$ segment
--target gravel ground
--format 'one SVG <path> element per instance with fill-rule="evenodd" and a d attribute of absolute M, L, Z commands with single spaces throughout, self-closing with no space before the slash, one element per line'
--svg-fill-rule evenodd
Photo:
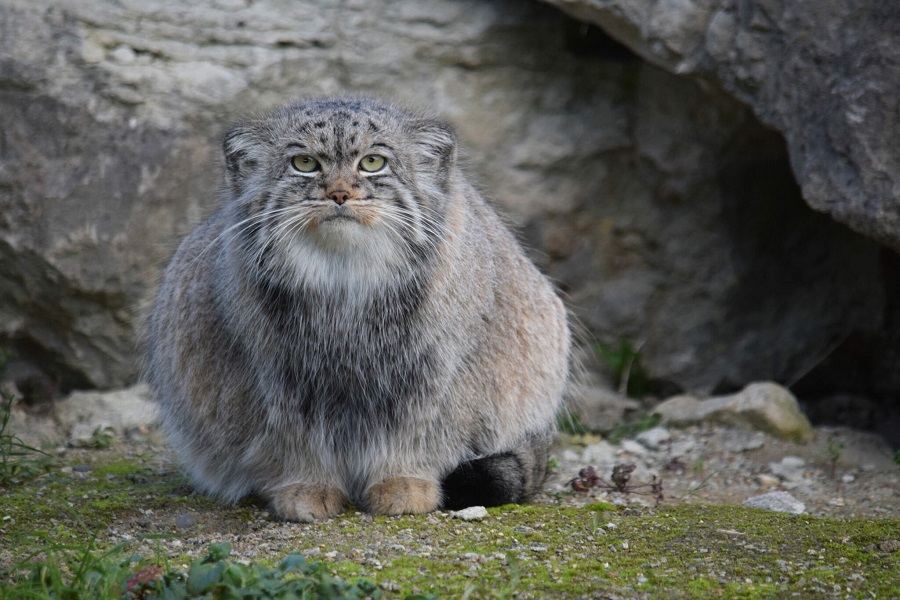
<path fill-rule="evenodd" d="M 447 512 L 408 517 L 373 517 L 351 509 L 343 516 L 313 525 L 274 521 L 264 504 L 251 500 L 230 507 L 190 492 L 168 447 L 151 431 L 103 450 L 72 448 L 61 450 L 62 472 L 26 484 L 18 496 L 29 504 L 15 509 L 12 497 L 0 516 L 0 568 L 15 564 L 27 547 L 21 532 L 33 529 L 51 531 L 60 544 L 96 532 L 101 547 L 126 542 L 131 553 L 166 558 L 177 568 L 206 553 L 210 543 L 228 540 L 238 561 L 274 560 L 293 550 L 330 565 L 333 574 L 346 578 L 369 577 L 390 595 L 475 587 L 477 598 L 513 585 L 517 568 L 524 577 L 515 597 L 651 597 L 667 589 L 666 597 L 711 597 L 754 591 L 764 596 L 800 594 L 828 597 L 900 595 L 896 584 L 872 583 L 874 567 L 900 579 L 900 527 L 893 521 L 879 530 L 878 518 L 900 518 L 900 468 L 893 461 L 893 452 L 876 437 L 851 430 L 818 429 L 815 441 L 802 445 L 781 441 L 762 433 L 722 427 L 701 426 L 684 429 L 654 429 L 614 444 L 588 436 L 561 439 L 548 489 L 527 506 L 489 510 L 468 520 Z M 784 515 L 756 517 L 740 512 L 738 524 L 728 524 L 735 515 L 709 505 L 736 504 L 771 491 L 785 491 L 804 504 L 807 515 L 868 519 L 842 522 L 800 521 L 804 516 Z M 655 475 L 662 480 L 664 499 L 659 505 L 652 494 L 612 492 L 599 486 L 575 493 L 569 482 L 590 464 L 607 483 L 613 464 L 635 464 L 630 485 L 639 485 Z M 610 511 L 609 504 L 625 506 Z"/>
<path fill-rule="evenodd" d="M 559 462 L 549 483 L 549 489 L 560 492 L 571 488 L 567 484 L 584 466 L 592 465 L 607 482 L 613 466 L 619 463 L 635 463 L 632 481 L 647 482 L 655 475 L 663 480 L 666 505 L 684 503 L 739 504 L 754 496 L 774 491 L 786 491 L 803 503 L 808 514 L 833 517 L 900 518 L 900 465 L 894 462 L 894 452 L 876 435 L 844 428 L 816 428 L 816 438 L 805 445 L 776 439 L 762 432 L 707 425 L 680 429 L 656 428 L 615 444 L 583 438 L 567 438 L 555 452 Z M 567 501 L 583 503 L 589 498 L 651 506 L 655 503 L 652 497 L 633 494 L 628 497 L 595 489 L 586 494 L 579 494 Z"/>

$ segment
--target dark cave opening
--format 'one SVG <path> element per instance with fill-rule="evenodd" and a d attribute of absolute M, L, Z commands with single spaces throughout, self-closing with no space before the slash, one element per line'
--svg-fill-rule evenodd
<path fill-rule="evenodd" d="M 813 424 L 843 426 L 880 433 L 894 448 L 900 447 L 900 259 L 896 252 L 856 233 L 806 205 L 791 170 L 785 142 L 779 133 L 761 127 L 747 127 L 738 133 L 718 166 L 724 201 L 723 214 L 734 238 L 733 257 L 738 262 L 741 282 L 730 299 L 730 309 L 741 326 L 784 327 L 783 335 L 774 337 L 792 352 L 772 352 L 772 378 L 792 390 Z M 722 382 L 714 393 L 733 392 L 748 382 Z"/>

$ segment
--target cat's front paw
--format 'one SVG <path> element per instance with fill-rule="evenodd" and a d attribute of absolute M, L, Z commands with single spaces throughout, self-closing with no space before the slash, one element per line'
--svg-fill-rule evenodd
<path fill-rule="evenodd" d="M 332 487 L 323 487 L 307 484 L 293 484 L 277 490 L 272 496 L 272 506 L 278 517 L 285 520 L 304 522 L 310 522 L 336 516 L 342 512 L 347 502 L 347 498 L 339 489 Z"/>
<path fill-rule="evenodd" d="M 366 499 L 368 510 L 375 513 L 391 515 L 421 513 L 433 511 L 438 507 L 440 499 L 438 485 L 433 481 L 410 477 L 398 477 L 387 479 L 370 487 L 366 493 Z"/>

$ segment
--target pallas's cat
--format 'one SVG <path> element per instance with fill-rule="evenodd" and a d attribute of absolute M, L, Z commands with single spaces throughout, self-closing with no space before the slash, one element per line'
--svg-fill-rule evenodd
<path fill-rule="evenodd" d="M 467 181 L 458 166 L 456 136 L 447 125 L 372 99 L 329 98 L 300 102 L 230 128 L 224 139 L 225 178 L 219 210 L 184 239 L 167 269 L 146 327 L 146 373 L 161 407 L 162 425 L 196 486 L 230 501 L 252 493 L 267 498 L 280 518 L 306 522 L 338 514 L 348 502 L 370 512 L 394 514 L 524 501 L 543 484 L 555 420 L 568 378 L 570 339 L 564 305 L 481 194 Z"/>

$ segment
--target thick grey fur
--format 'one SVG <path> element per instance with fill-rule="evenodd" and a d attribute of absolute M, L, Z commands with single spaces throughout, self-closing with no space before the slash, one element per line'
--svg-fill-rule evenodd
<path fill-rule="evenodd" d="M 146 374 L 161 408 L 162 424 L 197 487 L 231 501 L 252 493 L 271 499 L 280 517 L 307 521 L 336 513 L 345 499 L 374 512 L 420 512 L 441 505 L 440 482 L 463 463 L 499 454 L 516 456 L 522 485 L 512 499 L 525 500 L 543 483 L 547 453 L 569 374 L 570 337 L 565 309 L 550 284 L 527 259 L 511 232 L 457 166 L 455 134 L 446 124 L 370 99 L 331 98 L 297 103 L 233 127 L 224 138 L 225 182 L 220 209 L 188 235 L 172 258 L 146 324 Z M 390 509 L 371 494 L 374 485 L 397 478 L 423 482 L 426 498 L 417 503 L 398 497 Z M 375 174 L 359 170 L 359 160 L 370 153 L 386 157 L 386 167 Z M 316 158 L 321 169 L 311 174 L 294 170 L 291 159 L 299 153 Z M 308 490 L 337 490 L 322 510 L 312 506 Z M 350 195 L 343 204 L 334 200 L 337 187 Z M 402 487 L 388 487 L 386 493 L 403 496 Z M 299 499 L 283 491 L 301 489 Z"/>

